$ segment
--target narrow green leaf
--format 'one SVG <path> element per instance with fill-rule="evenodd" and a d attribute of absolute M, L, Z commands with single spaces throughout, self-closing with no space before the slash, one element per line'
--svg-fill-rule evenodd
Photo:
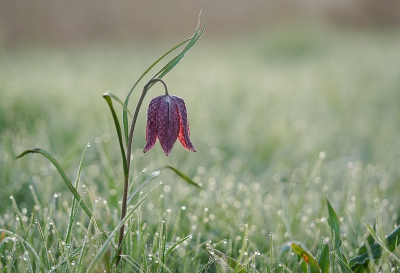
<path fill-rule="evenodd" d="M 328 219 L 328 223 L 332 230 L 334 230 L 335 234 L 335 244 L 340 247 L 341 245 L 340 233 L 340 229 L 339 220 L 337 215 L 335 211 L 328 200 L 326 200 L 327 201 L 328 213 L 329 215 Z"/>
<path fill-rule="evenodd" d="M 330 267 L 329 247 L 327 244 L 326 244 L 325 244 L 321 252 L 320 256 L 318 260 L 318 263 L 322 271 L 322 273 L 329 273 Z"/>
<path fill-rule="evenodd" d="M 78 203 L 89 217 L 90 218 L 94 217 L 92 213 L 86 204 L 81 196 L 74 187 L 64 171 L 61 166 L 57 161 L 51 154 L 44 150 L 39 148 L 35 148 L 37 149 L 26 150 L 16 158 L 20 158 L 30 153 L 37 153 L 41 154 L 47 158 L 56 168 L 71 192 L 75 197 L 77 199 Z M 101 231 L 103 236 L 103 237 L 107 238 L 108 237 L 100 222 L 99 222 L 94 218 L 96 223 Z M 117 248 L 114 243 L 113 244 L 113 248 Z"/>
<path fill-rule="evenodd" d="M 165 167 L 162 167 L 157 170 L 151 173 L 151 175 L 138 187 L 128 196 L 127 201 L 127 205 L 129 205 L 129 204 L 135 195 L 149 182 L 155 178 L 160 175 L 160 171 Z"/>
<path fill-rule="evenodd" d="M 109 91 L 105 92 L 105 94 L 106 94 L 116 101 L 120 104 L 121 104 L 122 107 L 124 107 L 124 102 L 117 96 L 111 92 Z M 130 111 L 128 109 L 127 112 L 132 118 L 132 115 Z"/>
<path fill-rule="evenodd" d="M 103 94 L 103 97 L 107 102 L 110 108 L 113 118 L 115 124 L 119 142 L 121 153 L 123 164 L 123 166 L 124 176 L 128 175 L 128 171 L 127 160 L 125 154 L 124 146 L 123 142 L 121 129 L 119 121 L 113 106 L 110 94 L 106 92 L 107 93 Z"/>
<path fill-rule="evenodd" d="M 119 231 L 122 225 L 124 225 L 126 221 L 132 217 L 135 212 L 135 211 L 147 198 L 157 187 L 159 185 L 157 185 L 151 189 L 135 206 L 131 209 L 121 221 L 114 229 L 109 235 L 108 237 L 100 248 L 98 252 L 96 254 L 89 266 L 87 272 L 93 272 L 95 269 L 100 259 L 101 258 L 111 242 L 113 238 Z"/>
<path fill-rule="evenodd" d="M 124 236 L 124 237 L 120 245 L 117 250 L 116 250 L 113 258 L 112 259 L 111 264 L 114 264 L 118 257 L 118 254 L 120 250 L 123 246 L 125 241 L 128 236 Z M 129 231 L 130 233 L 133 226 L 134 221 L 133 220 L 129 226 L 128 227 L 126 231 L 128 235 Z"/>
<path fill-rule="evenodd" d="M 134 260 L 131 256 L 127 255 L 121 255 L 121 258 L 125 260 L 128 265 L 130 265 L 130 270 L 131 268 L 132 272 L 141 272 L 145 273 L 146 271 L 142 268 L 138 262 Z"/>
<path fill-rule="evenodd" d="M 240 253 L 237 261 L 240 265 L 242 260 L 242 259 L 244 255 L 245 249 L 247 245 L 248 231 L 248 224 L 245 224 L 245 228 L 243 236 L 242 245 L 240 251 Z M 236 269 L 235 272 L 236 273 Z"/>
<path fill-rule="evenodd" d="M 172 246 L 170 247 L 166 253 L 166 256 L 170 254 L 175 248 L 185 241 L 191 239 L 192 237 L 191 233 L 190 235 L 187 236 L 183 238 L 176 243 Z"/>
<path fill-rule="evenodd" d="M 321 272 L 321 269 L 319 265 L 313 255 L 302 247 L 300 244 L 292 243 L 291 245 L 293 250 L 298 256 L 304 260 L 306 264 L 310 267 L 311 273 L 317 273 Z"/>
<path fill-rule="evenodd" d="M 194 185 L 200 188 L 201 188 L 201 184 L 195 182 L 186 175 L 184 174 L 180 171 L 174 167 L 170 166 L 171 165 L 167 165 L 163 168 L 168 168 L 172 170 L 179 176 L 183 179 L 190 184 Z"/>
<path fill-rule="evenodd" d="M 340 268 L 341 266 L 341 271 L 344 273 L 353 273 L 353 272 L 347 264 L 342 258 L 344 256 L 339 256 L 338 252 L 337 254 L 336 252 L 335 255 L 337 259 L 339 262 Z"/>

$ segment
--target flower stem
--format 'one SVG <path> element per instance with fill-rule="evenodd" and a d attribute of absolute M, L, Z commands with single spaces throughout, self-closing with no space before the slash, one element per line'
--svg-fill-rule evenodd
<path fill-rule="evenodd" d="M 145 96 L 150 88 L 158 81 L 164 85 L 166 95 L 168 95 L 168 91 L 167 86 L 165 82 L 159 78 L 151 78 L 146 84 L 143 89 L 142 93 L 137 104 L 131 124 L 126 150 L 126 156 L 127 168 L 124 174 L 124 184 L 123 197 L 121 211 L 121 221 L 126 216 L 127 206 L 127 200 L 129 185 L 130 170 L 131 154 L 132 144 L 134 131 L 138 115 Z M 120 229 L 118 246 L 119 250 L 118 257 L 116 261 L 117 266 L 119 264 L 122 253 L 122 249 L 121 245 L 124 237 L 124 232 L 125 224 Z"/>

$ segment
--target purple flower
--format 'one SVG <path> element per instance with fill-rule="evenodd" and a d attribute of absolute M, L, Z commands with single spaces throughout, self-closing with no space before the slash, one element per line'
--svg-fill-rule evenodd
<path fill-rule="evenodd" d="M 185 102 L 181 97 L 167 95 L 162 95 L 152 99 L 149 105 L 147 112 L 146 140 L 146 144 L 143 151 L 145 153 L 154 147 L 157 139 L 158 138 L 163 150 L 167 156 L 169 155 L 177 138 L 186 150 L 196 152 L 196 149 L 189 138 L 190 134 L 189 125 L 187 117 L 187 112 Z"/>

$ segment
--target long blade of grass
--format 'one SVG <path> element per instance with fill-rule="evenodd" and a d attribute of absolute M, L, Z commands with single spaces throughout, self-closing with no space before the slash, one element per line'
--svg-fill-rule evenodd
<path fill-rule="evenodd" d="M 340 235 L 340 230 L 339 219 L 335 211 L 328 200 L 326 200 L 327 205 L 328 209 L 328 223 L 331 229 L 332 233 L 333 246 L 333 250 L 337 255 L 335 256 L 340 257 L 339 265 L 341 268 L 342 272 L 346 272 L 346 271 L 348 267 L 346 262 L 347 262 L 345 257 L 342 253 L 340 249 L 341 243 L 342 243 Z"/>
<path fill-rule="evenodd" d="M 169 165 L 167 165 L 162 169 L 167 168 L 168 168 L 175 172 L 177 175 L 190 184 L 191 184 L 199 188 L 203 187 L 201 185 L 201 184 L 195 182 L 186 175 L 184 174 L 180 171 L 174 167 Z"/>
<path fill-rule="evenodd" d="M 183 238 L 176 243 L 168 249 L 168 250 L 165 255 L 167 256 L 168 255 L 177 247 L 182 243 L 187 240 L 191 239 L 192 237 L 191 233 L 190 235 L 187 236 Z"/>
<path fill-rule="evenodd" d="M 109 95 L 109 96 L 120 104 L 121 104 L 122 107 L 124 107 L 124 102 L 117 96 L 111 92 L 109 91 L 107 91 L 106 94 Z M 132 117 L 132 113 L 128 110 L 127 109 L 127 113 Z"/>
<path fill-rule="evenodd" d="M 123 167 L 124 175 L 127 175 L 128 173 L 128 169 L 127 162 L 125 154 L 124 146 L 123 142 L 121 129 L 120 124 L 112 103 L 111 96 L 108 92 L 107 92 L 103 94 L 103 97 L 107 102 L 111 111 L 116 128 L 117 133 L 120 147 L 123 164 Z"/>
<path fill-rule="evenodd" d="M 119 247 L 116 251 L 114 256 L 111 262 L 111 264 L 115 264 L 114 263 L 116 260 L 118 256 L 118 254 L 120 250 L 124 244 L 124 242 L 128 236 L 124 236 L 124 237 L 122 241 L 122 242 Z M 127 231 L 128 234 L 131 230 L 133 226 L 133 222 L 134 222 L 133 220 L 132 223 L 128 226 Z"/>
<path fill-rule="evenodd" d="M 146 272 L 145 270 L 141 268 L 140 264 L 134 260 L 131 256 L 127 255 L 121 255 L 121 258 L 125 260 L 127 264 L 131 266 L 130 269 L 134 271 L 131 272 Z"/>
<path fill-rule="evenodd" d="M 337 254 L 339 253 L 334 252 L 334 253 L 336 257 L 339 262 L 340 268 L 341 266 L 341 271 L 344 273 L 353 273 L 353 272 L 347 264 L 343 259 L 344 256 Z"/>
<path fill-rule="evenodd" d="M 332 230 L 334 230 L 336 236 L 335 237 L 335 244 L 340 247 L 341 246 L 340 229 L 339 220 L 337 215 L 335 211 L 328 200 L 326 200 L 328 209 L 328 215 L 329 215 L 328 219 L 328 223 Z"/>
<path fill-rule="evenodd" d="M 37 149 L 26 150 L 16 158 L 20 158 L 25 155 L 31 153 L 37 153 L 41 154 L 47 158 L 56 168 L 60 174 L 67 186 L 71 192 L 75 197 L 82 208 L 90 218 L 94 217 L 92 213 L 86 204 L 81 196 L 74 187 L 64 171 L 61 166 L 57 161 L 51 154 L 44 150 L 39 148 L 35 148 Z M 94 218 L 96 223 L 99 227 L 102 233 L 103 237 L 108 238 L 107 234 L 104 229 L 98 220 Z M 113 247 L 117 248 L 114 243 L 112 243 Z"/>
<path fill-rule="evenodd" d="M 326 244 L 325 244 L 322 250 L 319 258 L 318 261 L 319 266 L 321 267 L 322 273 L 329 273 L 330 266 L 329 251 L 329 246 Z"/>
<path fill-rule="evenodd" d="M 242 259 L 244 255 L 245 249 L 247 245 L 248 228 L 248 224 L 245 224 L 245 228 L 243 238 L 242 244 L 239 256 L 237 261 L 239 265 L 240 264 L 241 264 Z M 236 273 L 236 268 L 235 271 Z"/>
<path fill-rule="evenodd" d="M 69 244 L 71 240 L 71 236 L 72 226 L 75 218 L 76 212 L 77 210 L 75 209 L 76 205 L 76 198 L 74 195 L 73 197 L 70 216 L 68 225 L 66 238 L 65 241 L 67 245 Z M 78 169 L 78 171 L 75 185 L 75 189 L 78 190 L 78 186 L 79 184 L 80 178 L 83 162 L 88 146 L 86 146 L 83 152 Z"/>
<path fill-rule="evenodd" d="M 136 210 L 148 197 L 158 186 L 160 184 L 158 184 L 149 191 L 138 203 L 134 206 L 114 229 L 109 235 L 93 259 L 88 268 L 87 272 L 93 272 L 97 265 L 97 264 L 107 248 L 113 238 L 118 232 L 120 230 L 121 226 L 125 224 L 126 221 L 132 217 Z"/>

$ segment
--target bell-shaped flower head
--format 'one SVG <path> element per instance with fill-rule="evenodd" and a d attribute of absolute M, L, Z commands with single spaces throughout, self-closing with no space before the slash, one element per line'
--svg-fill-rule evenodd
<path fill-rule="evenodd" d="M 157 137 L 163 150 L 167 156 L 169 155 L 177 139 L 178 139 L 186 150 L 196 152 L 196 150 L 189 137 L 190 133 L 186 107 L 184 100 L 179 97 L 167 94 L 165 94 L 152 99 L 149 105 L 147 112 L 146 140 L 146 144 L 143 151 L 145 153 L 154 147 Z"/>

